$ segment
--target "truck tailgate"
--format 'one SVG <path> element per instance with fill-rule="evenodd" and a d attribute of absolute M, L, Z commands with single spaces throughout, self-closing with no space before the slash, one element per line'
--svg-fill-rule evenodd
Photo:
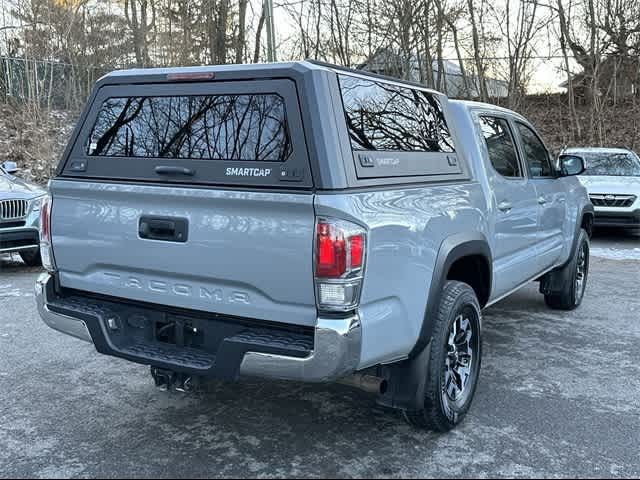
<path fill-rule="evenodd" d="M 52 242 L 61 285 L 69 288 L 140 301 L 242 317 L 309 326 L 316 325 L 316 312 L 313 279 L 313 246 L 314 222 L 313 195 L 309 193 L 279 193 L 201 188 L 55 180 L 50 185 L 53 198 L 52 222 Z M 148 218 L 183 222 L 188 230 L 181 241 L 141 238 L 141 222 Z"/>

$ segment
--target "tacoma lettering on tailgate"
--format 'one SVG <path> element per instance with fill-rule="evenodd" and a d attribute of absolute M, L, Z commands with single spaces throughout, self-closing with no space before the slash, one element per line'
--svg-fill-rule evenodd
<path fill-rule="evenodd" d="M 186 297 L 194 297 L 210 301 L 214 303 L 220 303 L 241 304 L 250 305 L 250 298 L 248 293 L 235 290 L 225 292 L 222 288 L 199 286 L 194 286 L 186 284 L 174 283 L 153 279 L 146 279 L 110 272 L 104 272 L 103 274 L 108 284 L 115 286 L 164 294 L 169 294 Z"/>

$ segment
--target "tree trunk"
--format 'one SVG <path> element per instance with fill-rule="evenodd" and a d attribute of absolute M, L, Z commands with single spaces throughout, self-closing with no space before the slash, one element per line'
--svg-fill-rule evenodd
<path fill-rule="evenodd" d="M 262 10 L 260 15 L 259 20 L 256 31 L 254 52 L 253 63 L 259 63 L 260 59 L 261 42 L 262 32 L 264 28 L 265 20 L 266 15 L 265 14 L 266 2 L 263 2 Z"/>
<path fill-rule="evenodd" d="M 238 31 L 238 35 L 236 41 L 236 52 L 235 62 L 239 64 L 244 62 L 244 54 L 246 43 L 246 16 L 248 0 L 239 0 L 239 6 Z"/>
<path fill-rule="evenodd" d="M 425 61 L 424 59 L 425 67 L 425 79 L 426 85 L 430 88 L 435 88 L 435 85 L 433 73 L 433 58 L 431 50 L 431 35 L 430 24 L 428 16 L 431 9 L 431 0 L 424 0 L 423 7 L 423 15 L 424 17 L 421 22 L 423 26 L 423 40 Z"/>
<path fill-rule="evenodd" d="M 229 0 L 219 0 L 218 6 L 216 28 L 216 36 L 215 43 L 216 45 L 215 56 L 217 64 L 225 64 L 227 61 L 227 49 L 226 36 L 227 24 L 229 9 Z"/>
<path fill-rule="evenodd" d="M 137 66 L 142 67 L 148 66 L 151 62 L 150 61 L 148 46 L 148 32 L 152 27 L 155 22 L 155 7 L 152 6 L 152 18 L 150 24 L 147 11 L 148 5 L 148 0 L 125 0 L 125 16 L 133 37 L 134 50 Z"/>
<path fill-rule="evenodd" d="M 454 21 L 452 20 L 450 16 L 445 15 L 445 13 L 442 8 L 442 4 L 440 0 L 437 0 L 438 6 L 442 14 L 444 19 L 452 33 L 454 46 L 459 65 L 464 95 L 466 97 L 470 97 L 470 89 L 467 76 L 463 58 L 461 51 L 457 28 Z"/>
<path fill-rule="evenodd" d="M 316 5 L 317 10 L 316 14 L 315 31 L 315 59 L 318 59 L 320 55 L 320 51 L 321 43 L 320 39 L 321 35 L 322 7 L 322 0 L 317 0 L 317 7 Z"/>
<path fill-rule="evenodd" d="M 573 87 L 573 79 L 571 74 L 568 51 L 567 50 L 567 26 L 565 13 L 563 4 L 563 0 L 557 0 L 560 28 L 560 45 L 563 57 L 564 65 L 567 75 L 567 91 L 570 114 L 575 128 L 576 129 L 572 140 L 576 141 L 580 141 L 582 137 L 581 126 L 577 113 L 575 102 L 575 95 Z"/>
<path fill-rule="evenodd" d="M 183 65 L 188 65 L 192 63 L 191 57 L 192 35 L 190 18 L 191 16 L 190 3 L 187 1 L 179 1 L 179 8 L 180 20 L 182 24 L 182 43 L 180 51 L 180 63 Z"/>
<path fill-rule="evenodd" d="M 473 53 L 477 72 L 479 93 L 482 101 L 488 101 L 488 92 L 486 83 L 485 70 L 480 49 L 480 41 L 478 31 L 478 27 L 475 16 L 473 0 L 467 0 L 471 26 L 473 43 Z"/>
<path fill-rule="evenodd" d="M 437 31 L 436 33 L 437 37 L 436 42 L 437 65 L 438 70 L 436 78 L 436 89 L 446 94 L 447 94 L 447 87 L 446 74 L 447 74 L 443 57 L 444 29 L 444 15 L 441 0 L 435 0 L 437 11 L 436 27 Z"/>
<path fill-rule="evenodd" d="M 141 45 L 140 32 L 138 18 L 137 6 L 136 4 L 137 0 L 125 0 L 125 13 L 127 21 L 132 33 L 134 50 L 136 61 L 136 65 L 143 68 L 144 64 Z"/>

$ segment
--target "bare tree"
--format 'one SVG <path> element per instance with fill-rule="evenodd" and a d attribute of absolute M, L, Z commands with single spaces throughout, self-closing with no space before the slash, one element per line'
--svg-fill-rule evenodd
<path fill-rule="evenodd" d="M 455 50 L 462 79 L 462 88 L 464 96 L 470 97 L 472 93 L 470 84 L 465 65 L 465 61 L 462 54 L 461 43 L 458 32 L 458 28 L 456 21 L 463 12 L 460 10 L 453 10 L 444 16 L 446 22 L 452 34 L 453 45 Z"/>
<path fill-rule="evenodd" d="M 486 81 L 485 65 L 483 61 L 477 17 L 474 2 L 474 0 L 467 0 L 469 17 L 473 43 L 473 54 L 475 65 L 478 82 L 478 86 L 480 97 L 483 101 L 487 101 L 489 97 Z M 479 1 L 484 2 L 484 0 Z"/>
<path fill-rule="evenodd" d="M 563 58 L 564 66 L 567 76 L 567 84 L 569 108 L 575 132 L 574 138 L 580 138 L 582 135 L 581 123 L 576 110 L 575 97 L 573 86 L 572 75 L 570 64 L 570 60 L 567 46 L 568 38 L 567 22 L 563 2 L 563 0 L 557 0 L 557 7 L 560 29 L 559 40 Z"/>
<path fill-rule="evenodd" d="M 491 9 L 502 37 L 506 45 L 507 56 L 506 63 L 507 67 L 506 76 L 508 83 L 508 105 L 512 108 L 517 109 L 526 92 L 527 77 L 532 58 L 535 54 L 535 45 L 537 36 L 548 26 L 551 20 L 547 9 L 543 10 L 538 0 L 515 0 L 506 2 L 503 7 L 493 5 Z"/>
<path fill-rule="evenodd" d="M 247 8 L 248 0 L 239 0 L 238 21 L 238 33 L 236 38 L 235 49 L 235 62 L 239 64 L 244 61 L 244 54 L 246 46 L 246 22 Z"/>
<path fill-rule="evenodd" d="M 137 66 L 143 67 L 150 65 L 149 46 L 149 34 L 154 28 L 156 17 L 156 10 L 153 1 L 143 0 L 125 0 L 124 9 L 126 18 L 133 37 L 133 43 Z"/>
<path fill-rule="evenodd" d="M 258 23 L 258 25 L 256 30 L 254 52 L 253 59 L 253 63 L 258 63 L 260 59 L 261 37 L 265 22 L 265 5 L 263 1 L 261 12 Z"/>
<path fill-rule="evenodd" d="M 223 64 L 227 62 L 227 26 L 230 4 L 230 0 L 204 0 L 203 6 L 204 10 L 204 16 L 206 20 L 210 61 L 214 64 Z"/>

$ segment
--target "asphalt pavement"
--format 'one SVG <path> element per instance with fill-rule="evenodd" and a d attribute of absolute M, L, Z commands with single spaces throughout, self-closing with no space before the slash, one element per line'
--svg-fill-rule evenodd
<path fill-rule="evenodd" d="M 39 270 L 25 267 L 17 257 L 0 256 L 0 477 L 22 477 L 282 477 L 639 477 L 640 471 L 640 237 L 607 231 L 594 238 L 590 280 L 582 308 L 568 314 L 547 309 L 535 283 L 487 310 L 484 316 L 484 357 L 480 383 L 471 412 L 462 427 L 444 436 L 422 432 L 405 425 L 398 415 L 376 406 L 372 397 L 341 385 L 315 386 L 263 381 L 247 381 L 235 384 L 218 383 L 207 393 L 190 395 L 158 392 L 153 386 L 147 368 L 97 354 L 92 346 L 52 331 L 39 320 L 34 303 L 33 284 Z"/>

